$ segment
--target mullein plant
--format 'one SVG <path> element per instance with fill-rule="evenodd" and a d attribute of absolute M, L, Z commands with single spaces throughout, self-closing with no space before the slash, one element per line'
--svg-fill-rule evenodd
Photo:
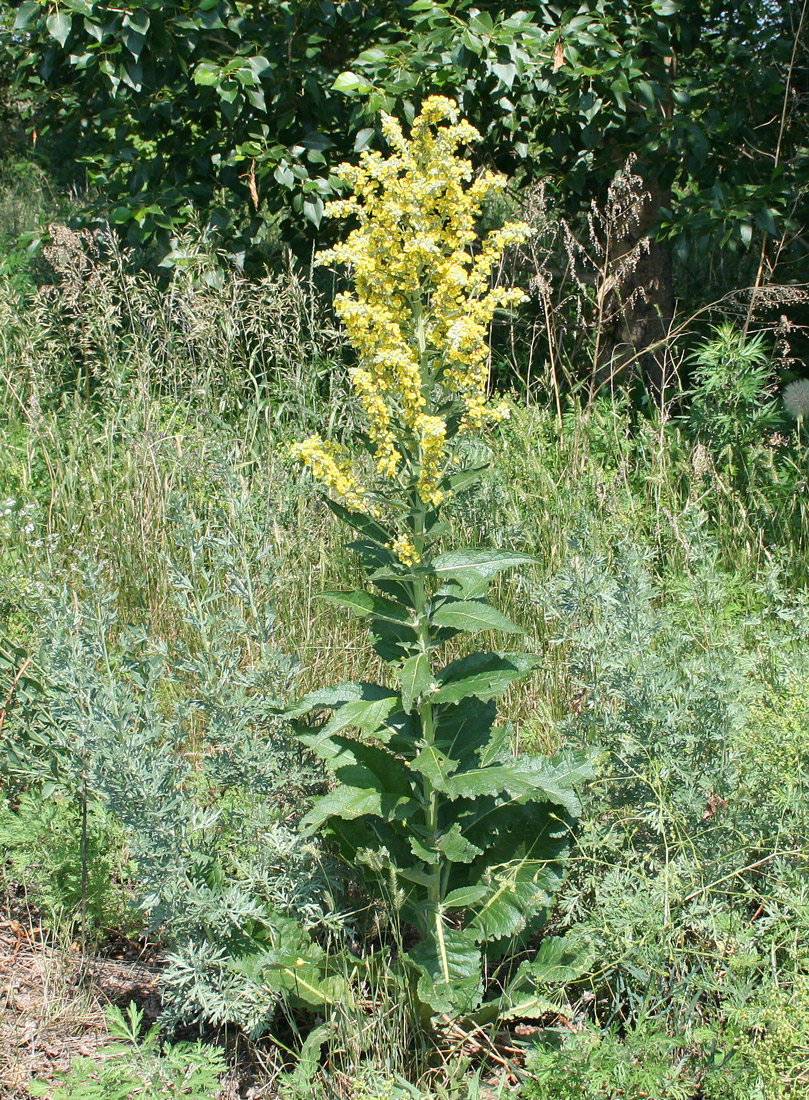
<path fill-rule="evenodd" d="M 292 718 L 331 712 L 324 725 L 299 727 L 303 739 L 334 773 L 336 784 L 306 815 L 304 827 L 333 838 L 343 856 L 360 870 L 374 895 L 392 905 L 407 933 L 396 963 L 403 970 L 422 1018 L 489 1019 L 541 1013 L 548 1005 L 540 990 L 545 979 L 570 974 L 571 961 L 562 941 L 546 936 L 538 953 L 525 950 L 519 964 L 514 951 L 541 925 L 556 890 L 579 804 L 574 788 L 586 775 L 586 762 L 569 753 L 549 759 L 512 755 L 508 725 L 497 725 L 495 699 L 536 667 L 538 658 L 523 652 L 478 652 L 443 665 L 441 649 L 462 632 L 524 633 L 485 598 L 489 583 L 498 573 L 533 559 L 505 549 L 443 549 L 442 507 L 453 491 L 479 477 L 484 468 L 458 470 L 452 464 L 456 439 L 501 421 L 508 409 L 487 402 L 489 326 L 495 310 L 519 303 L 522 291 L 491 286 L 491 272 L 507 247 L 525 240 L 529 227 L 513 222 L 480 240 L 475 228 L 485 199 L 505 186 L 502 178 L 487 172 L 473 179 L 472 165 L 458 151 L 480 137 L 448 98 L 433 97 L 425 101 L 407 139 L 395 119 L 383 114 L 382 128 L 392 153 L 365 152 L 356 166 L 342 165 L 338 172 L 354 195 L 330 204 L 329 215 L 354 217 L 357 224 L 344 241 L 319 258 L 348 266 L 354 289 L 337 297 L 335 306 L 357 355 L 351 385 L 369 425 L 364 442 L 376 467 L 368 485 L 359 481 L 349 452 L 315 435 L 292 450 L 329 489 L 328 506 L 358 537 L 349 545 L 360 555 L 369 589 L 322 596 L 369 619 L 373 647 L 391 670 L 391 686 L 356 681 L 310 693 L 288 712 Z"/>

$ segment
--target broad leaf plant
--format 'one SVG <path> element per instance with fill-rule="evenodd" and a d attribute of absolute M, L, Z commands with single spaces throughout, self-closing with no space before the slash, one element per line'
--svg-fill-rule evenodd
<path fill-rule="evenodd" d="M 407 932 L 399 960 L 410 979 L 416 1004 L 425 1018 L 491 1017 L 542 1012 L 541 980 L 570 968 L 565 944 L 548 936 L 535 958 L 500 966 L 521 934 L 539 927 L 555 893 L 579 805 L 574 787 L 586 772 L 585 762 L 569 754 L 549 758 L 512 755 L 507 725 L 497 725 L 495 699 L 537 667 L 537 657 L 521 651 L 479 652 L 443 664 L 442 649 L 462 632 L 524 633 L 486 599 L 489 582 L 500 572 L 530 561 L 528 555 L 495 549 L 443 549 L 442 507 L 451 493 L 483 472 L 453 467 L 454 442 L 504 417 L 508 409 L 487 402 L 489 324 L 496 309 L 519 302 L 522 291 L 492 286 L 492 271 L 507 246 L 525 239 L 527 226 L 511 222 L 481 241 L 475 229 L 484 198 L 504 185 L 501 176 L 474 173 L 458 148 L 480 138 L 450 100 L 438 96 L 427 99 L 407 138 L 393 117 L 382 116 L 391 155 L 363 152 L 357 166 L 343 165 L 339 173 L 354 195 L 331 203 L 327 213 L 357 220 L 346 240 L 320 257 L 349 266 L 354 290 L 337 297 L 337 308 L 358 359 L 350 375 L 354 392 L 366 416 L 375 472 L 372 485 L 361 484 L 348 451 L 315 435 L 292 449 L 330 491 L 329 507 L 358 537 L 351 544 L 368 574 L 368 590 L 323 593 L 324 597 L 369 619 L 374 649 L 391 668 L 394 687 L 356 681 L 313 692 L 291 709 L 293 718 L 330 711 L 326 724 L 306 727 L 301 737 L 332 771 L 337 782 L 304 819 L 307 828 L 332 837 L 343 856 L 360 869 L 374 894 L 394 906 Z"/>

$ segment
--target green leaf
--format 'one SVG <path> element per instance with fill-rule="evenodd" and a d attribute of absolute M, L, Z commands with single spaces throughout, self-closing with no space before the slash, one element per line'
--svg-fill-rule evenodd
<path fill-rule="evenodd" d="M 441 487 L 446 490 L 453 491 L 457 491 L 477 482 L 490 466 L 487 462 L 486 464 L 460 471 L 444 478 L 441 483 Z"/>
<path fill-rule="evenodd" d="M 290 718 L 298 717 L 316 708 L 334 709 L 350 702 L 357 701 L 375 700 L 390 695 L 389 689 L 377 684 L 362 682 L 346 682 L 341 684 L 311 692 L 284 710 L 285 717 Z"/>
<path fill-rule="evenodd" d="M 49 14 L 46 20 L 46 24 L 48 31 L 59 43 L 64 48 L 66 42 L 71 32 L 72 26 L 72 17 L 67 14 L 63 11 L 59 11 Z"/>
<path fill-rule="evenodd" d="M 446 924 L 440 911 L 436 910 L 430 914 L 425 935 L 421 943 L 410 949 L 405 957 L 420 971 L 417 989 L 419 999 L 437 1013 L 444 1013 L 456 1017 L 474 1011 L 482 999 L 482 962 L 480 950 L 470 933 Z"/>
<path fill-rule="evenodd" d="M 484 702 L 502 694 L 511 683 L 526 676 L 540 664 L 540 658 L 522 653 L 501 653 L 488 652 L 475 654 L 450 663 L 436 675 L 440 686 L 431 699 L 437 703 L 456 703 L 472 695 Z"/>
<path fill-rule="evenodd" d="M 455 822 L 436 842 L 436 849 L 444 854 L 445 858 L 452 863 L 471 863 L 479 856 L 483 854 L 483 849 L 474 844 L 463 834 L 459 823 Z M 445 904 L 451 904 L 445 900 Z"/>
<path fill-rule="evenodd" d="M 36 0 L 25 0 L 18 7 L 13 27 L 14 31 L 24 30 L 27 26 L 34 14 L 43 11 L 43 6 Z"/>
<path fill-rule="evenodd" d="M 342 784 L 318 800 L 301 821 L 301 829 L 305 835 L 311 836 L 332 818 L 339 818 L 349 821 L 374 816 L 386 819 L 403 819 L 412 809 L 412 799 L 408 796 L 396 796 L 387 792 L 365 786 L 360 787 Z"/>
<path fill-rule="evenodd" d="M 337 76 L 332 85 L 333 90 L 346 95 L 353 95 L 366 94 L 371 91 L 373 86 L 366 81 L 365 79 L 350 71 L 345 71 Z"/>
<path fill-rule="evenodd" d="M 552 983 L 558 984 L 574 981 L 588 971 L 593 959 L 592 951 L 584 949 L 562 937 L 548 936 L 542 942 L 536 956 L 533 960 L 523 962 L 505 992 L 502 1007 L 502 1019 L 539 1018 L 548 1012 L 549 999 L 542 992 L 542 987 Z M 558 1010 L 558 1006 L 551 1005 L 551 1011 Z"/>
<path fill-rule="evenodd" d="M 353 727 L 367 734 L 375 734 L 388 716 L 402 705 L 397 693 L 380 688 L 378 697 L 344 703 L 321 731 L 321 736 L 331 736 L 348 727 Z M 376 688 L 377 684 L 368 686 Z"/>
<path fill-rule="evenodd" d="M 485 896 L 487 889 L 485 886 L 479 884 L 456 889 L 447 894 L 443 901 L 443 905 L 446 910 L 457 908 L 466 908 L 475 904 Z"/>
<path fill-rule="evenodd" d="M 480 601 L 462 601 L 447 601 L 430 614 L 430 620 L 434 625 L 475 632 L 482 630 L 497 630 L 509 633 L 525 633 L 522 629 L 491 605 Z"/>
<path fill-rule="evenodd" d="M 396 623 L 403 624 L 409 623 L 411 616 L 410 611 L 397 602 L 372 595 L 362 590 L 347 593 L 328 591 L 319 593 L 317 598 L 348 608 L 363 616 L 372 615 L 377 618 Z"/>
<path fill-rule="evenodd" d="M 435 788 L 443 789 L 449 776 L 457 770 L 458 762 L 445 755 L 434 745 L 426 745 L 421 750 L 409 763 L 410 769 L 427 777 Z"/>
<path fill-rule="evenodd" d="M 552 760 L 539 757 L 519 757 L 507 762 L 456 774 L 447 779 L 446 792 L 451 798 L 476 798 L 501 792 L 518 802 L 547 801 L 571 816 L 577 816 L 582 808 L 565 767 L 557 767 Z"/>
<path fill-rule="evenodd" d="M 500 743 L 504 735 L 503 728 L 493 728 L 497 713 L 496 704 L 492 701 L 484 703 L 473 696 L 459 702 L 439 706 L 434 710 L 436 731 L 435 744 L 449 756 L 458 760 L 465 771 L 474 767 L 490 754 L 490 746 L 494 743 Z"/>
<path fill-rule="evenodd" d="M 151 20 L 147 11 L 142 8 L 137 8 L 126 16 L 125 22 L 140 34 L 145 35 L 149 29 L 151 24 Z"/>
<path fill-rule="evenodd" d="M 356 530 L 366 538 L 384 547 L 393 540 L 394 534 L 372 517 L 359 511 L 351 511 L 329 498 L 325 498 L 325 503 L 334 514 L 349 526 Z M 391 558 L 395 560 L 395 556 L 390 554 Z"/>
<path fill-rule="evenodd" d="M 467 599 L 484 594 L 489 581 L 501 571 L 523 564 L 535 563 L 539 560 L 529 555 L 505 551 L 482 549 L 465 549 L 446 553 L 438 556 L 432 563 L 432 571 L 440 583 L 453 585 L 460 589 L 460 594 Z"/>
<path fill-rule="evenodd" d="M 469 926 L 480 943 L 509 937 L 521 932 L 535 915 L 550 904 L 562 878 L 558 862 L 525 858 L 487 870 L 483 877 L 483 885 L 488 887 L 482 903 L 477 909 Z"/>
<path fill-rule="evenodd" d="M 221 71 L 219 67 L 210 63 L 204 62 L 196 66 L 193 75 L 193 80 L 196 85 L 209 86 L 214 86 L 219 82 Z"/>
<path fill-rule="evenodd" d="M 424 694 L 431 682 L 429 659 L 428 655 L 422 651 L 405 660 L 400 671 L 402 705 L 405 712 L 410 713 L 415 702 Z"/>
<path fill-rule="evenodd" d="M 419 646 L 418 634 L 415 629 L 407 625 L 377 618 L 373 618 L 370 630 L 371 638 L 374 650 L 385 662 L 398 663 L 408 658 Z"/>

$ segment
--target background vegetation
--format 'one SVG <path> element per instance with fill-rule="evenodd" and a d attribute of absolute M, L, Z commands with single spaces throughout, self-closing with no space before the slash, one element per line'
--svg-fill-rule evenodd
<path fill-rule="evenodd" d="M 809 1080 L 809 910 L 807 906 L 809 441 L 805 343 L 806 80 L 805 4 L 611 3 L 524 13 L 487 6 L 142 4 L 131 12 L 71 1 L 1 5 L 0 77 L 9 142 L 0 174 L 0 826 L 8 914 L 38 913 L 55 944 L 75 943 L 86 960 L 140 935 L 161 949 L 162 1039 L 135 1013 L 112 1019 L 114 1082 L 131 1079 L 161 1098 L 183 1080 L 193 1096 L 213 1096 L 235 1034 L 250 1046 L 255 1088 L 267 1095 L 444 1096 L 518 1087 L 529 1100 L 633 1097 L 781 1100 L 802 1095 Z M 314 429 L 335 440 L 354 440 L 361 419 L 346 397 L 349 358 L 331 311 L 332 277 L 311 271 L 311 252 L 334 232 L 319 223 L 334 164 L 365 146 L 381 148 L 375 112 L 383 104 L 405 116 L 435 87 L 454 94 L 488 138 L 481 158 L 511 173 L 509 196 L 486 212 L 492 225 L 519 208 L 538 231 L 499 274 L 526 287 L 531 301 L 493 328 L 492 382 L 511 400 L 511 416 L 496 432 L 464 443 L 468 464 L 494 459 L 482 482 L 453 497 L 448 545 L 499 546 L 537 559 L 495 587 L 499 606 L 529 630 L 525 648 L 542 657 L 535 676 L 503 699 L 513 749 L 531 755 L 586 748 L 594 764 L 566 877 L 543 931 L 569 946 L 536 1017 L 476 1031 L 459 1023 L 436 1048 L 380 962 L 403 946 L 394 906 L 370 906 L 356 875 L 320 840 L 301 841 L 297 823 L 327 781 L 279 711 L 321 684 L 386 675 L 363 630 L 316 593 L 359 585 L 360 571 L 331 514 L 288 458 L 288 445 Z M 53 1096 L 112 1095 L 93 1058 L 65 1073 Z"/>

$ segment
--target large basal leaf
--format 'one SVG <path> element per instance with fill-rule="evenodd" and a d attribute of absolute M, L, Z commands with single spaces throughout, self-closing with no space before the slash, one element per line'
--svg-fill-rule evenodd
<path fill-rule="evenodd" d="M 270 991 L 284 994 L 310 1008 L 345 1002 L 353 998 L 350 984 L 342 974 L 336 972 L 328 955 L 303 928 L 298 920 L 272 912 L 268 924 L 269 942 L 260 950 L 228 959 L 228 969 L 235 973 L 242 974 L 257 982 L 263 982 Z"/>
<path fill-rule="evenodd" d="M 437 674 L 439 687 L 430 700 L 435 703 L 456 703 L 472 695 L 484 702 L 502 694 L 511 683 L 526 676 L 539 665 L 540 660 L 537 656 L 521 653 L 503 653 L 486 652 L 474 654 L 451 663 Z"/>
<path fill-rule="evenodd" d="M 534 959 L 522 963 L 506 990 L 501 1004 L 501 1017 L 505 1019 L 538 1018 L 555 1009 L 560 1006 L 549 1000 L 547 985 L 574 981 L 587 972 L 593 960 L 592 951 L 561 937 L 548 936 L 543 940 Z"/>
<path fill-rule="evenodd" d="M 522 859 L 487 870 L 482 879 L 487 891 L 475 908 L 475 914 L 468 926 L 480 943 L 517 935 L 539 911 L 549 905 L 561 881 L 560 868 L 556 861 Z"/>
<path fill-rule="evenodd" d="M 417 990 L 418 998 L 436 1013 L 457 1017 L 473 1011 L 480 1003 L 483 991 L 481 951 L 470 934 L 446 924 L 437 910 L 430 914 L 423 940 L 408 951 L 406 957 L 419 971 Z"/>
<path fill-rule="evenodd" d="M 525 631 L 492 606 L 482 601 L 460 600 L 448 600 L 431 613 L 430 621 L 435 626 L 475 632 L 483 630 L 496 630 L 508 633 L 525 633 Z"/>
<path fill-rule="evenodd" d="M 463 597 L 468 599 L 485 594 L 489 581 L 501 571 L 524 564 L 536 563 L 538 559 L 528 555 L 507 551 L 500 551 L 491 549 L 462 549 L 439 555 L 432 563 L 431 570 L 442 585 L 449 585 Z"/>

